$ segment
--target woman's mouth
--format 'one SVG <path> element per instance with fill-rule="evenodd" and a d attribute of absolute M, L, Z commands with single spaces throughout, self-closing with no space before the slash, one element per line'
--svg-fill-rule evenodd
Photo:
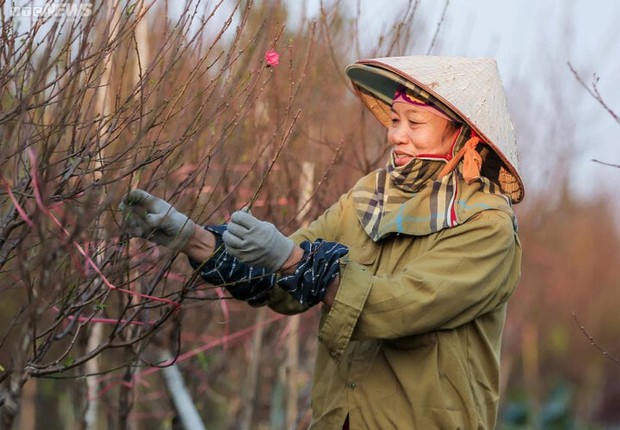
<path fill-rule="evenodd" d="M 394 164 L 397 166 L 402 166 L 406 164 L 414 158 L 413 155 L 401 152 L 396 152 L 396 150 L 393 154 Z"/>

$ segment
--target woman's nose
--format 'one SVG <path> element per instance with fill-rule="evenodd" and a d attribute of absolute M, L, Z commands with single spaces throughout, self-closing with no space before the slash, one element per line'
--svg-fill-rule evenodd
<path fill-rule="evenodd" d="M 392 127 L 389 132 L 388 139 L 389 142 L 395 145 L 399 145 L 407 142 L 407 134 L 405 128 L 400 124 Z"/>

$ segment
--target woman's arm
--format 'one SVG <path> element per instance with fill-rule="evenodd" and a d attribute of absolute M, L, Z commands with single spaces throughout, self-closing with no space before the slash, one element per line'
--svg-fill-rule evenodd
<path fill-rule="evenodd" d="M 196 225 L 193 233 L 185 245 L 180 251 L 186 254 L 191 259 L 199 262 L 208 260 L 215 252 L 215 237 L 213 233 L 197 225 Z"/>
<path fill-rule="evenodd" d="M 296 267 L 302 259 L 304 255 L 303 249 L 298 246 L 295 246 L 289 257 L 283 266 L 282 273 L 286 274 L 290 274 L 294 273 Z M 337 276 L 329 285 L 326 293 L 322 301 L 325 305 L 331 306 L 338 290 L 339 282 L 339 277 Z"/>

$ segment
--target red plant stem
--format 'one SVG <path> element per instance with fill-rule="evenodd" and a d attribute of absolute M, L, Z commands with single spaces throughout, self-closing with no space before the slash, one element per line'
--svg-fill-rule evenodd
<path fill-rule="evenodd" d="M 13 204 L 21 218 L 31 227 L 33 227 L 33 223 L 28 216 L 15 197 L 8 183 L 4 178 L 0 172 L 0 182 L 4 183 L 6 189 Z"/>
<path fill-rule="evenodd" d="M 120 323 L 124 324 L 135 325 L 146 325 L 151 326 L 156 323 L 153 321 L 144 322 L 138 321 L 130 321 L 121 319 L 107 318 L 94 318 L 81 316 L 77 318 L 78 322 L 87 322 L 98 323 L 113 324 L 115 325 Z M 57 306 L 53 306 L 52 309 L 56 312 L 60 312 Z M 72 321 L 76 318 L 70 314 L 67 318 Z"/>
<path fill-rule="evenodd" d="M 99 275 L 106 286 L 111 289 L 137 297 L 169 304 L 178 307 L 179 303 L 175 301 L 163 298 L 153 296 L 116 287 L 104 275 L 96 264 L 85 251 L 81 245 L 74 240 L 71 241 L 73 245 L 86 260 L 87 264 L 91 266 L 94 271 Z M 60 222 L 49 210 L 45 205 L 42 198 L 37 171 L 36 166 L 36 155 L 31 147 L 27 151 L 30 162 L 31 174 L 34 194 L 37 205 L 43 214 L 53 221 L 67 237 L 72 237 Z"/>
<path fill-rule="evenodd" d="M 97 394 L 96 398 L 99 398 L 112 389 L 120 384 L 127 386 L 133 386 L 137 382 L 146 383 L 143 378 L 159 371 L 164 367 L 168 366 L 174 363 L 181 362 L 190 358 L 200 353 L 224 344 L 225 346 L 229 341 L 238 340 L 250 334 L 257 329 L 285 318 L 287 316 L 278 314 L 260 324 L 254 325 L 238 331 L 229 336 L 216 339 L 204 345 L 179 355 L 175 358 L 166 361 L 157 366 L 151 367 L 141 372 L 134 374 L 132 382 L 128 383 L 125 381 L 115 381 L 108 384 L 101 388 Z"/>

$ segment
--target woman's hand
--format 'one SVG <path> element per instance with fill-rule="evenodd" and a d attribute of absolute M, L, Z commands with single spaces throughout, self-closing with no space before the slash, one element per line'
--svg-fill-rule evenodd
<path fill-rule="evenodd" d="M 267 268 L 272 271 L 278 271 L 283 267 L 291 255 L 295 247 L 293 241 L 280 233 L 273 224 L 259 220 L 247 212 L 237 210 L 232 216 L 222 237 L 228 252 L 246 264 Z"/>
<path fill-rule="evenodd" d="M 138 237 L 149 240 L 155 243 L 177 251 L 183 251 L 197 229 L 196 224 L 188 217 L 174 208 L 171 204 L 140 189 L 133 189 L 120 204 L 119 208 L 123 216 L 123 223 L 126 233 L 133 237 Z"/>

